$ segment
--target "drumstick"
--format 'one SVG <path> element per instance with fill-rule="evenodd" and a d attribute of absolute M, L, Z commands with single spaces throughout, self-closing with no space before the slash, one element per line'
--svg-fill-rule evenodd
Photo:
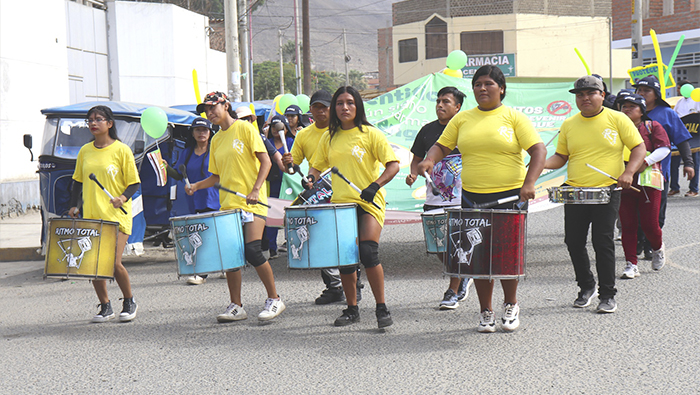
<path fill-rule="evenodd" d="M 299 174 L 302 178 L 305 184 L 311 182 L 302 172 L 299 166 L 299 165 L 294 164 L 292 167 L 294 171 L 295 172 Z"/>
<path fill-rule="evenodd" d="M 440 193 L 439 189 L 437 188 L 432 179 L 427 171 L 423 171 L 425 172 L 423 173 L 425 177 L 428 182 L 429 186 L 431 187 L 432 193 L 435 196 L 439 195 Z"/>
<path fill-rule="evenodd" d="M 617 182 L 619 180 L 618 179 L 603 171 L 587 163 L 586 162 L 586 166 L 613 180 Z M 637 192 L 641 192 L 640 190 L 633 186 L 630 186 L 630 190 L 631 189 Z"/>
<path fill-rule="evenodd" d="M 278 134 L 282 142 L 285 154 L 289 152 L 285 137 L 284 131 L 284 127 L 283 129 L 278 130 Z M 293 167 L 291 163 L 287 165 L 287 171 L 289 174 L 293 174 Z"/>
<path fill-rule="evenodd" d="M 228 189 L 224 187 L 219 183 L 217 183 L 213 186 L 217 189 L 233 194 L 242 198 L 246 199 L 247 197 L 241 193 Z M 259 201 L 255 204 L 260 204 L 265 206 L 269 208 L 271 208 L 271 206 L 262 202 Z"/>
<path fill-rule="evenodd" d="M 518 195 L 514 195 L 512 196 L 485 203 L 478 204 L 474 204 L 473 207 L 476 208 L 488 208 L 513 201 L 517 200 L 521 197 Z"/>
<path fill-rule="evenodd" d="M 114 198 L 109 191 L 106 190 L 100 182 L 99 182 L 93 172 L 89 176 L 89 178 L 95 182 L 107 195 L 110 199 L 114 199 Z M 125 214 L 127 214 L 124 208 L 123 207 L 119 207 L 120 210 Z"/>
<path fill-rule="evenodd" d="M 182 163 L 179 167 L 179 169 L 184 178 L 187 188 L 191 187 L 190 186 L 190 183 L 187 174 L 186 166 L 183 164 Z"/>
<path fill-rule="evenodd" d="M 362 192 L 358 187 L 345 177 L 345 176 L 340 173 L 337 167 L 332 167 L 331 172 L 337 175 L 347 183 L 348 183 L 348 185 L 359 193 L 361 194 Z M 373 200 L 371 203 L 377 208 L 381 210 L 380 206 L 375 202 Z"/>

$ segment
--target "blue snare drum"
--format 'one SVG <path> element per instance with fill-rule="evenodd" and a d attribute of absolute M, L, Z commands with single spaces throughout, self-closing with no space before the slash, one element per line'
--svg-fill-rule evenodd
<path fill-rule="evenodd" d="M 230 210 L 226 211 L 214 212 L 170 218 L 178 263 L 178 276 L 186 276 L 228 271 L 245 266 L 243 229 L 240 210 Z"/>
<path fill-rule="evenodd" d="M 289 206 L 285 208 L 285 226 L 288 242 L 288 266 L 292 269 L 310 269 L 333 268 L 359 264 L 358 232 L 356 204 L 322 204 L 316 205 Z"/>

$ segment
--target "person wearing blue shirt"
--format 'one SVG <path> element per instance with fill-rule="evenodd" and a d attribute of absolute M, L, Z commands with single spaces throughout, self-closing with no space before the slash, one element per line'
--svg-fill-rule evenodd
<path fill-rule="evenodd" d="M 181 153 L 174 169 L 168 165 L 167 170 L 170 177 L 179 181 L 184 179 L 184 175 L 179 170 L 181 165 L 185 165 L 187 178 L 190 183 L 194 183 L 208 178 L 211 174 L 208 170 L 209 166 L 209 151 L 211 139 L 213 136 L 212 123 L 206 119 L 200 117 L 195 119 L 189 129 L 189 133 L 186 138 L 185 148 Z M 187 202 L 191 213 L 202 213 L 220 210 L 219 191 L 212 187 L 196 191 L 193 196 L 186 195 Z M 206 279 L 206 275 L 202 276 L 195 275 L 188 278 L 187 283 L 191 285 L 198 285 L 204 283 Z"/>
<path fill-rule="evenodd" d="M 684 164 L 684 175 L 690 180 L 694 177 L 694 165 L 688 140 L 692 137 L 678 115 L 671 109 L 670 105 L 663 100 L 660 90 L 660 83 L 656 77 L 651 75 L 641 79 L 632 86 L 636 88 L 636 93 L 644 97 L 646 102 L 647 116 L 652 120 L 661 124 L 668 135 L 670 142 L 677 147 Z M 661 161 L 662 172 L 665 180 L 664 185 L 659 213 L 659 226 L 663 228 L 665 220 L 666 206 L 670 180 L 671 162 L 671 154 Z M 645 241 L 645 258 L 651 256 L 651 248 Z"/>

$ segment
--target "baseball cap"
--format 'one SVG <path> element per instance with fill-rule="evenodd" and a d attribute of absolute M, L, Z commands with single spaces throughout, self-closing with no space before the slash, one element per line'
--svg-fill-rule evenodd
<path fill-rule="evenodd" d="M 631 85 L 636 88 L 642 87 L 646 87 L 650 88 L 655 92 L 657 99 L 657 105 L 664 105 L 670 108 L 670 105 L 662 99 L 662 96 L 660 90 L 660 85 L 659 81 L 657 77 L 652 75 L 649 75 L 637 81 L 636 84 Z"/>
<path fill-rule="evenodd" d="M 285 128 L 285 133 L 291 133 L 291 129 L 288 122 L 287 118 L 283 115 L 277 114 L 270 119 L 270 125 L 271 125 L 277 122 L 282 122 Z"/>
<path fill-rule="evenodd" d="M 569 90 L 570 93 L 577 93 L 581 91 L 591 89 L 598 90 L 604 93 L 604 85 L 602 80 L 594 76 L 587 75 L 580 78 L 574 83 L 574 89 Z"/>
<path fill-rule="evenodd" d="M 296 105 L 289 105 L 285 110 L 284 115 L 302 115 L 303 113 L 300 107 Z"/>
<path fill-rule="evenodd" d="M 644 98 L 640 95 L 636 94 L 631 94 L 624 96 L 621 100 L 621 102 L 629 102 L 633 103 L 637 105 L 641 108 L 643 114 L 647 113 L 646 112 L 646 102 Z"/>
<path fill-rule="evenodd" d="M 197 127 L 205 127 L 209 129 L 211 132 L 212 128 L 212 125 L 210 121 L 204 118 L 200 117 L 197 117 L 192 123 L 190 127 L 191 130 Z"/>
<path fill-rule="evenodd" d="M 310 103 L 309 105 L 311 106 L 316 103 L 320 103 L 326 106 L 326 107 L 330 107 L 332 96 L 330 93 L 325 90 L 322 89 L 317 91 L 311 96 Z"/>
<path fill-rule="evenodd" d="M 254 115 L 253 114 L 249 107 L 244 105 L 238 107 L 235 111 L 239 119 L 241 119 L 247 117 Z"/>
<path fill-rule="evenodd" d="M 202 103 L 198 104 L 196 108 L 197 113 L 201 113 L 205 112 L 205 105 L 215 105 L 220 103 L 224 103 L 228 101 L 226 94 L 222 92 L 215 91 L 210 93 L 206 95 Z"/>

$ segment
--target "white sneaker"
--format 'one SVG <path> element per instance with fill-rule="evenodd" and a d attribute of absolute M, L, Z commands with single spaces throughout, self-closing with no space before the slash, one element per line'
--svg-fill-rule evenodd
<path fill-rule="evenodd" d="M 217 316 L 217 322 L 230 322 L 234 321 L 243 320 L 247 318 L 247 314 L 243 307 L 238 305 L 232 302 L 227 308 L 225 312 Z"/>
<path fill-rule="evenodd" d="M 639 270 L 637 265 L 632 263 L 628 261 L 624 270 L 621 277 L 623 279 L 632 279 L 636 277 L 640 276 Z"/>
<path fill-rule="evenodd" d="M 200 285 L 206 282 L 206 278 L 196 275 L 189 277 L 188 278 L 186 282 L 190 285 Z"/>
<path fill-rule="evenodd" d="M 484 310 L 481 314 L 480 322 L 477 328 L 477 331 L 483 333 L 492 333 L 496 331 L 495 320 L 495 315 L 493 311 L 488 310 Z"/>
<path fill-rule="evenodd" d="M 518 328 L 520 323 L 519 318 L 519 306 L 516 302 L 516 304 L 504 304 L 504 312 L 502 318 L 502 328 L 506 331 L 513 331 Z"/>
<path fill-rule="evenodd" d="M 652 252 L 652 266 L 653 270 L 660 270 L 665 264 L 665 244 L 662 243 L 662 245 L 659 249 Z"/>
<path fill-rule="evenodd" d="M 285 306 L 281 299 L 276 299 L 268 298 L 265 303 L 265 307 L 258 316 L 259 321 L 265 321 L 273 319 L 285 310 Z"/>

